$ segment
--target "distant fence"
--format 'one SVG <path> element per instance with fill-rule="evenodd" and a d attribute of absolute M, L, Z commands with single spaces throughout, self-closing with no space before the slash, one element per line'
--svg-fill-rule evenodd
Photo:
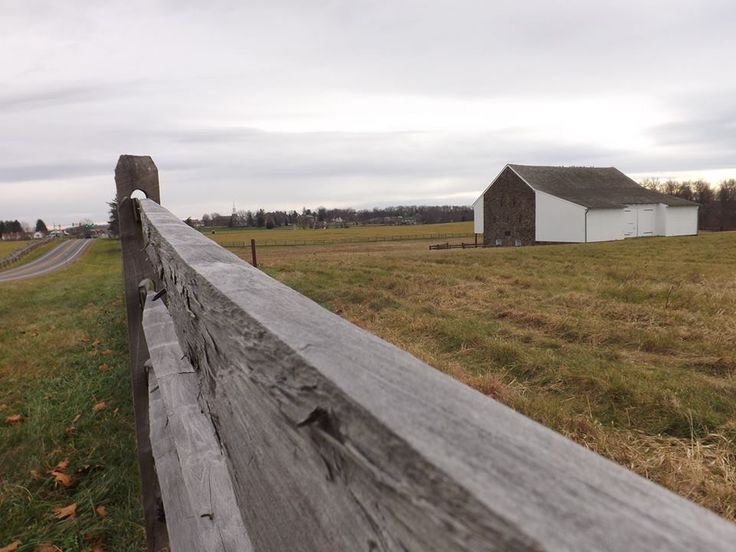
<path fill-rule="evenodd" d="M 380 236 L 345 238 L 338 238 L 331 240 L 258 240 L 257 242 L 259 247 L 282 247 L 305 246 L 320 246 L 383 242 L 406 241 L 415 241 L 441 239 L 458 239 L 462 238 L 473 237 L 473 233 L 436 233 L 432 234 L 413 234 Z M 250 241 L 236 241 L 219 244 L 224 247 L 231 248 L 241 248 L 250 247 Z"/>
<path fill-rule="evenodd" d="M 30 253 L 41 246 L 53 240 L 55 238 L 47 237 L 42 239 L 33 241 L 33 242 L 22 248 L 13 252 L 0 260 L 0 270 L 17 262 Z"/>
<path fill-rule="evenodd" d="M 731 551 L 736 541 L 736 527 L 716 515 L 607 460 L 455 380 L 332 313 L 246 263 L 185 224 L 159 204 L 158 172 L 150 157 L 121 156 L 116 171 L 132 381 L 146 529 L 150 551 L 374 552 L 391 551 L 451 552 L 456 551 Z M 142 190 L 148 199 L 131 199 L 134 190 Z"/>
<path fill-rule="evenodd" d="M 471 243 L 460 242 L 462 243 L 451 243 L 447 242 L 445 243 L 433 244 L 429 245 L 429 250 L 459 249 L 481 248 L 488 247 L 484 244 L 475 242 Z"/>

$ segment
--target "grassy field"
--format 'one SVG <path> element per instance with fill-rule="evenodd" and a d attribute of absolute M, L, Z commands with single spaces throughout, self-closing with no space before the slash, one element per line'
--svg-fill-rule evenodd
<path fill-rule="evenodd" d="M 17 241 L 0 241 L 0 259 L 12 253 L 17 250 L 22 248 L 30 244 L 32 242 L 29 240 L 19 240 Z"/>
<path fill-rule="evenodd" d="M 59 272 L 32 280 L 0 284 L 0 423 L 0 470 L 0 548 L 19 539 L 21 552 L 34 551 L 43 543 L 50 543 L 65 551 L 87 551 L 98 545 L 114 551 L 141 551 L 143 539 L 127 360 L 119 243 L 100 239 L 80 261 Z M 74 517 L 57 518 L 65 513 L 56 509 L 77 505 Z M 23 420 L 12 423 L 19 414 Z"/>
<path fill-rule="evenodd" d="M 461 233 L 472 234 L 473 230 L 473 222 L 454 223 L 417 225 L 395 226 L 368 225 L 346 228 L 308 229 L 275 228 L 270 230 L 263 228 L 226 228 L 202 229 L 203 232 L 215 241 L 223 245 L 241 242 L 249 243 L 252 238 L 258 242 L 302 240 L 313 241 L 368 240 L 375 238 L 398 236 L 413 236 L 433 234 L 457 234 Z"/>
<path fill-rule="evenodd" d="M 389 244 L 367 248 L 270 248 L 259 253 L 261 268 L 342 316 L 409 351 L 423 360 L 602 454 L 730 518 L 736 519 L 736 352 L 736 232 L 684 238 L 655 238 L 600 244 L 545 246 L 511 249 L 426 251 L 426 244 Z"/>
<path fill-rule="evenodd" d="M 719 233 L 690 238 L 654 238 L 599 244 L 498 249 L 428 251 L 424 241 L 318 247 L 263 248 L 258 255 L 263 269 L 342 316 L 405 349 L 439 369 L 618 462 L 732 519 L 736 519 L 736 353 L 736 233 Z M 34 552 L 41 543 L 52 543 L 64 550 L 90 550 L 98 543 L 115 552 L 141 550 L 143 538 L 128 375 L 118 242 L 99 240 L 81 261 L 58 273 L 33 280 L 0 285 L 0 422 L 21 414 L 22 422 L 0 424 L 0 547 L 20 539 L 20 552 Z M 76 518 L 57 520 L 53 511 L 76 503 Z M 104 517 L 94 510 L 104 505 Z"/>
<path fill-rule="evenodd" d="M 8 266 L 0 268 L 0 271 L 9 270 L 28 263 L 43 255 L 60 243 L 60 241 L 56 240 L 42 245 L 21 258 L 20 260 Z M 29 242 L 19 241 L 21 242 L 7 242 L 10 243 L 28 244 Z M 6 242 L 0 242 L 0 246 L 4 245 Z M 21 245 L 20 247 L 15 248 L 19 249 L 25 245 Z M 2 258 L 3 254 L 0 254 L 0 258 Z"/>

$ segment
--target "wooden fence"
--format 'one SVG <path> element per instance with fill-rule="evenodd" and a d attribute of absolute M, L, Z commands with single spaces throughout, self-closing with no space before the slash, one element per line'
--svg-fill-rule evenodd
<path fill-rule="evenodd" d="M 716 515 L 603 458 L 434 369 L 405 352 L 360 329 L 246 263 L 185 224 L 160 205 L 157 168 L 149 157 L 121 156 L 116 169 L 134 402 L 149 550 L 301 552 L 348 551 L 655 551 L 734 550 L 736 527 Z M 131 200 L 135 189 L 141 189 L 149 199 Z"/>
<path fill-rule="evenodd" d="M 54 239 L 55 238 L 47 237 L 40 240 L 35 240 L 21 249 L 17 250 L 2 258 L 0 258 L 0 269 L 5 268 L 17 262 L 36 249 Z"/>
<path fill-rule="evenodd" d="M 306 246 L 320 246 L 391 242 L 398 241 L 416 241 L 440 239 L 451 239 L 473 237 L 472 233 L 431 233 L 427 234 L 412 234 L 356 237 L 340 238 L 329 240 L 318 239 L 286 240 L 258 240 L 259 247 L 283 247 Z M 228 248 L 241 248 L 250 247 L 250 241 L 221 242 L 222 246 Z"/>
<path fill-rule="evenodd" d="M 429 250 L 461 249 L 484 248 L 489 246 L 484 245 L 486 244 L 475 242 L 470 243 L 462 242 L 458 243 L 454 243 L 444 242 L 446 243 L 430 244 L 429 246 Z"/>

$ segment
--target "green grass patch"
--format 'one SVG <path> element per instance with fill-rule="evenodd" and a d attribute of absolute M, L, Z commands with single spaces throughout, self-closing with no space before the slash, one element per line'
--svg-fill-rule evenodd
<path fill-rule="evenodd" d="M 386 238 L 435 234 L 473 234 L 473 222 L 458 222 L 454 223 L 408 225 L 397 226 L 371 225 L 352 226 L 347 228 L 330 228 L 326 229 L 280 228 L 267 229 L 263 228 L 201 228 L 202 232 L 215 241 L 224 245 L 244 242 L 248 247 L 251 239 L 255 239 L 257 243 L 267 241 L 276 241 L 280 242 L 291 241 L 329 241 L 368 240 L 375 238 Z"/>
<path fill-rule="evenodd" d="M 33 551 L 40 543 L 52 543 L 63 550 L 88 550 L 93 542 L 103 542 L 107 550 L 138 551 L 144 546 L 127 357 L 119 242 L 98 240 L 79 261 L 61 271 L 31 280 L 0 284 L 0 404 L 2 419 L 20 413 L 25 421 L 14 425 L 0 424 L 0 547 L 18 539 L 23 543 L 19 551 Z M 66 459 L 70 462 L 64 473 L 73 479 L 66 489 L 49 471 Z M 55 519 L 54 510 L 74 503 L 78 506 L 76 519 Z M 104 506 L 108 514 L 101 518 L 94 508 Z M 96 412 L 94 406 L 104 402 L 107 407 Z"/>

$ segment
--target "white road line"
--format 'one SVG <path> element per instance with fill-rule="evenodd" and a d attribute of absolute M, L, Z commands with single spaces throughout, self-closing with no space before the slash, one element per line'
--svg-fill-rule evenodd
<path fill-rule="evenodd" d="M 61 244 L 41 257 L 26 265 L 11 270 L 6 272 L 0 272 L 0 282 L 21 280 L 43 275 L 60 269 L 76 260 L 91 244 L 91 240 L 81 240 L 76 242 L 66 242 Z M 41 260 L 45 260 L 43 264 L 45 268 L 40 266 L 38 270 L 33 270 L 33 268 L 39 265 Z"/>

